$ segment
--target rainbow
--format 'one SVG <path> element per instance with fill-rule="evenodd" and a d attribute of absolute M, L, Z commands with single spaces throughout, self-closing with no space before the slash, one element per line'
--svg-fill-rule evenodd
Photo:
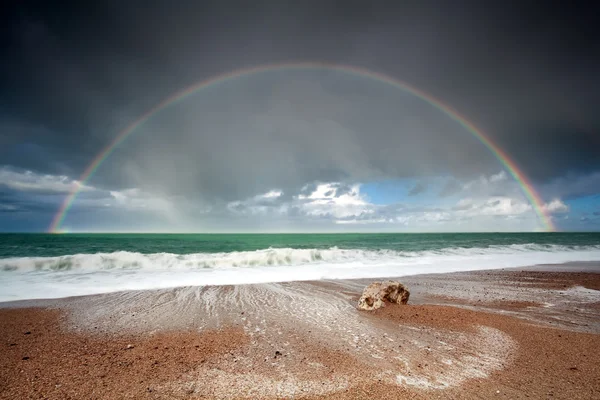
<path fill-rule="evenodd" d="M 427 93 L 404 82 L 377 72 L 354 66 L 316 62 L 295 62 L 289 63 L 270 64 L 236 70 L 209 78 L 177 92 L 150 109 L 122 131 L 98 154 L 81 175 L 63 202 L 53 219 L 49 228 L 50 233 L 61 233 L 61 226 L 74 202 L 80 190 L 115 149 L 154 115 L 164 109 L 202 90 L 237 78 L 279 70 L 329 70 L 370 79 L 389 85 L 418 97 L 440 111 L 461 125 L 478 140 L 488 148 L 520 186 L 524 194 L 531 204 L 545 230 L 550 231 L 556 231 L 551 219 L 545 211 L 544 203 L 528 179 L 509 156 L 496 144 L 479 129 L 465 117 L 440 100 Z"/>

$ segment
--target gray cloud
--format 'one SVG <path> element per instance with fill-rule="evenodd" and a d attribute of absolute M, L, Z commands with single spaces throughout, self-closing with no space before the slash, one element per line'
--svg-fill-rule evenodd
<path fill-rule="evenodd" d="M 549 26 L 523 17 L 532 11 L 517 2 L 494 8 L 471 2 L 463 7 L 437 4 L 369 5 L 349 4 L 342 11 L 332 3 L 283 5 L 265 0 L 251 9 L 235 11 L 218 2 L 173 6 L 164 1 L 147 4 L 107 2 L 92 8 L 74 3 L 65 8 L 33 7 L 22 1 L 7 11 L 13 18 L 3 24 L 9 45 L 3 48 L 5 58 L 14 61 L 3 65 L 3 92 L 10 114 L 46 127 L 56 147 L 71 150 L 63 162 L 70 165 L 75 173 L 86 164 L 72 156 L 81 154 L 89 160 L 123 126 L 178 89 L 199 80 L 243 66 L 294 59 L 315 59 L 361 65 L 404 79 L 440 97 L 484 128 L 534 179 L 549 180 L 567 170 L 582 171 L 600 167 L 593 149 L 597 147 L 597 135 L 590 134 L 600 126 L 591 104 L 598 104 L 599 82 L 596 75 L 594 52 L 587 49 L 595 42 L 594 35 L 580 33 L 588 23 L 586 10 L 544 8 Z M 466 149 L 448 138 L 443 160 L 473 164 L 475 169 L 489 157 L 477 145 Z M 214 99 L 204 108 L 238 111 L 238 103 L 232 98 Z M 341 97 L 354 97 L 363 90 L 385 98 L 382 88 L 352 87 L 341 90 Z M 436 129 L 422 121 L 429 116 L 418 110 L 401 128 L 411 130 L 416 125 Z M 357 135 L 369 135 L 370 121 L 362 123 L 358 112 L 352 126 Z M 335 95 L 326 110 L 331 121 L 339 121 L 339 115 L 331 114 L 338 99 Z M 320 105 L 309 91 L 301 106 Z M 405 120 L 415 108 L 404 102 L 393 107 L 404 109 Z M 384 154 L 398 150 L 397 141 L 379 149 Z M 504 63 L 498 63 L 491 49 L 502 48 Z M 31 142 L 39 144 L 42 133 L 30 132 Z M 567 74 L 570 65 L 576 65 L 578 74 Z M 325 73 L 316 82 L 328 81 L 331 74 Z M 582 29 L 572 30 L 569 24 L 575 24 Z M 543 82 L 553 82 L 552 87 L 542 86 Z M 539 148 L 540 152 L 530 152 L 531 146 Z M 527 58 L 527 63 L 510 62 Z M 311 21 L 309 30 L 303 18 Z M 577 41 L 579 47 L 566 44 Z M 302 90 L 301 84 L 290 90 Z M 36 168 L 23 162 L 22 167 Z M 170 124 L 170 131 L 180 128 Z M 278 101 L 286 94 L 273 97 Z M 298 107 L 298 94 L 293 104 Z"/>
<path fill-rule="evenodd" d="M 427 189 L 427 184 L 423 182 L 419 181 L 409 190 L 408 195 L 410 196 L 414 196 L 422 193 L 426 191 Z"/>
<path fill-rule="evenodd" d="M 309 182 L 362 182 L 377 179 L 435 175 L 449 171 L 457 176 L 472 177 L 474 165 L 477 171 L 497 171 L 498 162 L 459 125 L 419 99 L 375 82 L 341 74 L 328 74 L 328 81 L 320 81 L 320 72 L 287 72 L 274 76 L 267 74 L 229 82 L 188 99 L 175 107 L 165 110 L 139 129 L 102 167 L 100 173 L 115 177 L 130 186 L 157 189 L 172 194 L 197 195 L 208 201 L 228 201 L 252 196 L 276 188 L 286 193 L 296 192 Z M 465 162 L 458 152 L 478 154 L 477 159 Z M 345 193 L 349 187 L 339 186 L 338 194 Z M 215 104 L 223 104 L 223 111 L 214 110 Z M 352 97 L 345 96 L 348 89 L 356 94 Z"/>
<path fill-rule="evenodd" d="M 370 203 L 360 189 L 360 184 L 350 185 L 338 183 L 313 183 L 311 192 L 305 187 L 298 192 L 285 195 L 279 190 L 273 190 L 244 199 L 222 204 L 199 203 L 188 197 L 169 197 L 135 188 L 117 191 L 107 191 L 88 185 L 84 187 L 78 200 L 72 208 L 64 228 L 76 230 L 92 225 L 94 230 L 112 229 L 139 230 L 162 226 L 167 226 L 176 231 L 254 230 L 260 227 L 278 230 L 291 227 L 295 230 L 310 229 L 343 230 L 342 225 L 357 230 L 395 230 L 446 229 L 466 227 L 479 230 L 493 219 L 500 219 L 502 229 L 529 229 L 536 226 L 537 220 L 530 204 L 521 196 L 494 196 L 484 193 L 485 182 L 498 181 L 499 174 L 465 183 L 464 188 L 479 184 L 481 188 L 468 193 L 475 197 L 463 197 L 458 203 L 442 206 L 433 204 L 415 205 L 400 203 L 381 205 Z M 64 198 L 57 195 L 68 191 L 72 183 L 60 176 L 39 175 L 30 171 L 0 170 L 0 178 L 10 177 L 10 185 L 0 185 L 0 212 L 14 219 L 18 215 L 35 213 L 50 220 Z M 568 207 L 556 198 L 544 206 L 551 215 L 568 212 Z M 506 185 L 517 186 L 515 182 L 507 181 Z M 144 222 L 136 224 L 136 218 Z"/>
<path fill-rule="evenodd" d="M 461 191 L 462 187 L 460 183 L 455 179 L 449 179 L 442 188 L 438 195 L 441 197 L 447 197 L 455 194 Z"/>
<path fill-rule="evenodd" d="M 567 199 L 571 199 L 579 197 L 594 195 L 600 192 L 600 171 L 584 174 L 579 174 L 569 173 L 562 177 L 557 178 L 540 187 L 543 193 L 549 196 L 559 196 Z"/>
<path fill-rule="evenodd" d="M 538 10 L 517 2 L 495 6 L 472 1 L 461 4 L 348 4 L 342 9 L 332 2 L 285 4 L 263 0 L 246 9 L 219 2 L 179 4 L 107 1 L 93 6 L 75 3 L 63 6 L 17 2 L 6 9 L 0 53 L 9 62 L 0 64 L 0 166 L 32 171 L 38 176 L 64 176 L 70 183 L 129 124 L 175 91 L 212 76 L 243 67 L 293 60 L 322 60 L 360 66 L 404 80 L 440 99 L 478 126 L 513 159 L 540 190 L 545 200 L 573 198 L 598 193 L 600 118 L 594 107 L 600 103 L 600 86 L 596 59 L 598 36 L 590 11 L 563 6 Z M 110 192 L 124 193 L 131 188 L 170 202 L 177 200 L 190 215 L 207 218 L 203 210 L 211 209 L 215 218 L 224 218 L 229 203 L 250 199 L 275 189 L 283 193 L 275 199 L 257 199 L 252 208 L 289 205 L 288 216 L 301 216 L 302 204 L 294 204 L 294 196 L 313 193 L 319 182 L 339 182 L 330 194 L 338 198 L 352 193 L 353 183 L 412 177 L 421 182 L 442 176 L 448 179 L 438 196 L 517 197 L 519 188 L 504 181 L 482 182 L 477 179 L 497 173 L 501 165 L 491 152 L 458 123 L 423 101 L 388 85 L 331 71 L 285 71 L 262 74 L 221 83 L 186 98 L 147 121 L 101 165 L 81 201 L 115 201 Z M 426 185 L 418 182 L 409 192 L 410 196 L 425 192 Z M 129 205 L 144 202 L 130 191 Z M 17 193 L 10 181 L 0 189 Z M 34 193 L 41 198 L 51 193 L 47 189 Z"/>

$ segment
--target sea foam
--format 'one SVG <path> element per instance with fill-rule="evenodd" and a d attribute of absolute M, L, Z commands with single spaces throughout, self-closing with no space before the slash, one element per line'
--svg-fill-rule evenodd
<path fill-rule="evenodd" d="M 224 253 L 206 253 L 184 254 L 161 253 L 147 254 L 121 251 L 112 253 L 78 254 L 55 257 L 25 257 L 0 259 L 0 301 L 40 298 L 53 298 L 128 290 L 153 289 L 183 286 L 237 284 L 332 279 L 371 278 L 515 267 L 539 264 L 552 264 L 579 261 L 600 261 L 600 246 L 570 246 L 525 244 L 523 245 L 491 246 L 483 248 L 449 248 L 432 251 L 410 252 L 405 251 L 344 249 L 334 248 L 316 249 L 271 248 L 262 250 Z"/>

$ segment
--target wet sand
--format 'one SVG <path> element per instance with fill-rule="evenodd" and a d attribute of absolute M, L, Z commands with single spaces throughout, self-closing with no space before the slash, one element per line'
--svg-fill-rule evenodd
<path fill-rule="evenodd" d="M 406 277 L 399 279 L 412 289 L 408 306 L 390 305 L 373 313 L 355 310 L 356 300 L 369 280 L 305 282 L 127 292 L 65 299 L 0 304 L 0 399 L 30 398 L 71 399 L 91 398 L 102 399 L 127 398 L 169 399 L 192 398 L 284 398 L 331 399 L 530 398 L 586 399 L 600 397 L 600 264 L 572 265 Z"/>

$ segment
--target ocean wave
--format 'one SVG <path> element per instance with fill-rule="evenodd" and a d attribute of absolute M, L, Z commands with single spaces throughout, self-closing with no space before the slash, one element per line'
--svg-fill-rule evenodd
<path fill-rule="evenodd" d="M 28 257 L 0 259 L 0 302 L 4 301 L 43 298 L 55 298 L 132 290 L 160 289 L 186 286 L 229 285 L 329 279 L 343 279 L 397 277 L 420 274 L 453 272 L 518 267 L 539 264 L 555 264 L 577 261 L 600 261 L 600 246 L 569 246 L 526 244 L 522 245 L 494 246 L 475 248 L 449 248 L 427 251 L 411 251 L 344 249 L 335 248 L 315 249 L 272 248 L 263 250 L 223 253 L 172 254 L 168 253 L 146 254 L 122 251 L 112 253 L 78 254 L 55 257 Z"/>
<path fill-rule="evenodd" d="M 525 265 L 541 263 L 551 263 L 555 260 L 572 261 L 587 261 L 596 259 L 600 253 L 600 246 L 576 246 L 525 244 L 502 246 L 491 246 L 483 248 L 446 248 L 437 250 L 408 252 L 409 251 L 345 249 L 336 248 L 320 249 L 271 248 L 262 250 L 238 252 L 181 254 L 163 253 L 146 254 L 122 251 L 110 253 L 82 254 L 67 255 L 55 257 L 25 257 L 0 259 L 0 272 L 64 272 L 75 271 L 85 272 L 119 270 L 179 270 L 239 268 L 318 265 L 359 265 L 364 266 L 433 264 L 458 261 L 473 262 L 493 259 L 501 264 L 509 258 L 520 257 Z"/>

